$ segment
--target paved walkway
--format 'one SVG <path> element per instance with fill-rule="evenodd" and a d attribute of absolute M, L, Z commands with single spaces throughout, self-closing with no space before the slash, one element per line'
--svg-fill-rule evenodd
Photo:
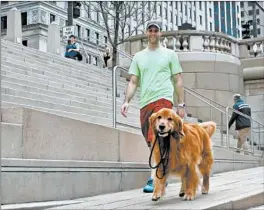
<path fill-rule="evenodd" d="M 180 188 L 180 183 L 171 184 L 167 187 L 166 194 L 162 199 L 157 202 L 151 201 L 151 194 L 144 194 L 141 189 L 109 194 L 102 195 L 79 199 L 74 201 L 78 201 L 81 203 L 68 205 L 48 209 L 124 209 L 248 209 L 253 206 L 260 206 L 264 204 L 264 167 L 260 167 L 256 168 L 248 169 L 218 174 L 214 175 L 211 179 L 211 187 L 208 195 L 202 195 L 200 192 L 200 188 L 194 201 L 184 201 L 177 196 Z"/>

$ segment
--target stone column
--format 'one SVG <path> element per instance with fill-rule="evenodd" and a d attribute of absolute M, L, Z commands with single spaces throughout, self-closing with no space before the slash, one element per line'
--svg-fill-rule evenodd
<path fill-rule="evenodd" d="M 60 36 L 60 26 L 54 22 L 48 26 L 48 37 L 47 48 L 47 52 L 48 52 L 56 54 L 60 54 Z"/>
<path fill-rule="evenodd" d="M 22 41 L 22 30 L 21 17 L 21 13 L 17 8 L 13 8 L 8 12 L 7 17 L 7 32 L 6 39 L 13 42 L 20 43 L 21 45 Z"/>

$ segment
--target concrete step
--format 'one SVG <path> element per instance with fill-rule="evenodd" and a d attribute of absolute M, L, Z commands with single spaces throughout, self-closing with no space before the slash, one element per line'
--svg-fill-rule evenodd
<path fill-rule="evenodd" d="M 43 94 L 39 94 L 30 92 L 17 90 L 8 88 L 2 87 L 2 94 L 6 94 L 10 96 L 10 95 L 18 97 L 22 97 L 39 101 L 44 101 L 58 104 L 62 105 L 78 107 L 91 110 L 96 110 L 104 112 L 111 113 L 112 111 L 112 106 L 109 104 L 100 104 L 100 102 L 95 100 L 88 100 L 84 102 L 80 102 L 63 98 L 56 97 L 48 95 Z"/>
<path fill-rule="evenodd" d="M 104 161 L 88 161 L 62 160 L 28 159 L 2 158 L 1 163 L 1 184 L 2 192 L 1 197 L 3 209 L 3 204 L 15 204 L 31 202 L 49 201 L 71 199 L 113 192 L 117 192 L 131 189 L 140 188 L 147 179 L 149 175 L 149 169 L 148 164 L 143 163 Z"/>
<path fill-rule="evenodd" d="M 53 86 L 40 85 L 37 83 L 30 82 L 25 85 L 19 84 L 20 83 L 26 83 L 22 81 L 24 80 L 16 80 L 16 83 L 8 82 L 12 80 L 12 78 L 11 78 L 6 78 L 6 76 L 2 82 L 2 87 L 9 89 L 16 90 L 24 91 L 30 93 L 38 94 L 42 94 L 54 97 L 58 97 L 60 98 L 67 99 L 82 103 L 89 103 L 94 104 L 96 101 L 96 105 L 103 106 L 112 107 L 112 98 L 103 97 L 99 97 L 94 94 L 85 94 L 68 90 L 66 90 L 63 88 L 51 87 Z M 135 111 L 139 111 L 139 105 L 133 101 L 130 105 L 131 108 L 136 109 Z M 120 100 L 120 98 L 117 98 L 117 107 L 121 107 L 123 101 Z"/>
<path fill-rule="evenodd" d="M 19 65 L 28 67 L 24 69 L 20 67 L 19 69 L 23 70 L 26 72 L 32 72 L 54 77 L 62 79 L 66 77 L 74 81 L 74 80 L 80 82 L 87 82 L 91 85 L 96 85 L 102 88 L 104 88 L 106 83 L 107 84 L 111 84 L 112 78 L 107 78 L 99 76 L 92 74 L 86 75 L 79 73 L 79 75 L 76 71 L 72 70 L 62 69 L 50 66 L 51 67 L 38 65 L 32 63 L 32 61 L 25 62 L 21 56 L 21 61 L 16 58 L 9 57 L 5 56 L 3 56 L 3 65 L 10 66 L 15 67 L 19 67 Z M 124 82 L 118 81 L 118 86 L 123 89 L 124 89 L 126 85 Z"/>
<path fill-rule="evenodd" d="M 233 171 L 217 174 L 210 178 L 210 189 L 208 195 L 202 195 L 198 191 L 195 200 L 191 202 L 183 200 L 177 196 L 180 189 L 180 183 L 170 183 L 166 188 L 166 193 L 162 200 L 155 202 L 151 201 L 152 194 L 145 194 L 142 192 L 142 188 L 120 192 L 110 193 L 94 196 L 89 196 L 71 200 L 57 201 L 57 208 L 55 202 L 45 202 L 11 205 L 2 205 L 2 209 L 19 209 L 23 208 L 28 209 L 68 209 L 209 209 L 233 209 L 237 210 L 242 209 L 248 209 L 254 207 L 263 205 L 264 201 L 263 181 L 263 167 L 262 167 Z"/>
<path fill-rule="evenodd" d="M 105 74 L 105 71 L 101 70 L 102 71 L 98 71 L 99 68 L 93 65 L 74 61 L 75 60 L 68 59 L 61 56 L 50 53 L 40 51 L 35 49 L 22 46 L 17 46 L 13 44 L 15 43 L 9 42 L 8 45 L 2 45 L 2 50 L 7 52 L 9 53 L 16 52 L 14 53 L 24 54 L 28 55 L 35 60 L 37 59 L 41 62 L 46 61 L 48 65 L 49 64 L 51 63 L 54 65 L 59 68 L 64 68 L 81 69 L 85 69 L 87 72 L 87 67 L 91 72 L 92 70 L 94 74 L 103 75 Z"/>
<path fill-rule="evenodd" d="M 104 85 L 100 85 L 92 83 L 91 83 L 81 80 L 74 79 L 70 77 L 62 76 L 58 74 L 54 73 L 49 74 L 48 72 L 43 72 L 43 74 L 33 72 L 30 70 L 22 70 L 17 64 L 4 62 L 5 65 L 3 69 L 2 74 L 8 75 L 12 75 L 15 74 L 19 75 L 19 78 L 23 78 L 28 77 L 28 76 L 33 77 L 39 80 L 50 81 L 50 83 L 55 82 L 53 83 L 66 84 L 75 87 L 79 87 L 99 92 L 111 91 L 113 90 L 109 87 L 111 86 Z M 6 65 L 10 66 L 11 69 L 9 70 L 5 68 Z M 17 68 L 13 68 L 14 64 Z"/>
<path fill-rule="evenodd" d="M 82 92 L 85 92 L 89 94 L 93 94 L 99 97 L 106 98 L 112 98 L 112 91 L 110 88 L 106 88 L 107 92 L 97 87 L 91 87 L 87 82 L 87 85 L 83 85 L 78 83 L 70 83 L 66 81 L 57 79 L 53 79 L 53 78 L 48 76 L 44 76 L 40 74 L 39 75 L 31 72 L 26 74 L 24 74 L 19 69 L 18 72 L 14 72 L 14 67 L 12 70 L 8 70 L 4 68 L 2 71 L 3 78 L 4 80 L 7 76 L 10 82 L 10 76 L 12 78 L 19 78 L 20 81 L 16 81 L 26 85 L 28 83 L 22 81 L 30 81 L 28 82 L 34 81 L 38 83 L 34 86 L 41 87 L 47 89 L 47 85 L 53 86 L 58 89 L 59 88 L 65 88 L 70 87 L 67 89 L 74 90 L 78 89 L 77 90 L 81 89 Z M 123 97 L 121 93 L 120 95 L 122 96 L 119 98 L 123 100 Z"/>
<path fill-rule="evenodd" d="M 67 68 L 68 70 L 70 67 L 70 72 L 71 74 L 75 74 L 79 76 L 86 77 L 90 78 L 95 76 L 107 81 L 111 80 L 112 78 L 112 74 L 110 70 L 106 71 L 105 69 L 101 69 L 95 66 L 91 65 L 85 65 L 83 64 L 77 68 L 76 69 L 76 65 L 73 66 L 64 64 L 68 62 L 60 62 L 60 64 L 57 64 L 56 61 L 52 58 L 42 59 L 46 56 L 36 57 L 34 52 L 34 54 L 31 54 L 33 53 L 28 54 L 25 49 L 21 54 L 21 51 L 18 51 L 14 48 L 7 50 L 4 47 L 3 52 L 3 56 L 26 62 L 30 61 L 30 64 L 36 64 L 40 67 L 44 65 L 53 69 L 61 70 L 62 74 L 68 72 Z M 123 83 L 126 83 L 124 78 L 118 77 L 117 76 L 118 81 L 123 81 Z M 70 59 L 66 59 L 60 56 L 60 60 L 68 61 Z M 48 71 L 48 68 L 44 68 L 47 69 Z M 22 54 L 23 56 L 20 55 Z M 34 59 L 31 58 L 33 57 Z M 74 64 L 76 63 L 75 61 Z"/>
<path fill-rule="evenodd" d="M 78 113 L 90 115 L 95 116 L 108 118 L 112 118 L 112 116 L 111 112 L 107 112 L 103 110 L 99 111 L 100 110 L 82 108 L 71 105 L 71 106 L 63 104 L 57 103 L 55 102 L 57 101 L 52 102 L 44 100 L 38 100 L 24 97 L 20 96 L 9 95 L 7 94 L 2 94 L 2 100 L 6 102 L 9 102 L 17 104 L 24 104 L 36 107 L 41 107 L 51 109 L 60 110 L 68 112 Z"/>
<path fill-rule="evenodd" d="M 41 107 L 37 107 L 24 104 L 18 104 L 2 101 L 2 109 L 6 110 L 7 109 L 12 109 L 27 108 L 35 110 L 42 111 L 46 113 L 52 114 L 63 117 L 80 121 L 82 121 L 99 125 L 102 125 L 112 127 L 112 119 L 101 117 L 99 118 L 95 116 L 83 114 L 68 112 L 54 109 L 50 109 Z M 13 123 L 21 123 L 21 121 L 19 121 L 15 118 L 5 117 L 6 118 L 2 118 L 2 122 Z"/>

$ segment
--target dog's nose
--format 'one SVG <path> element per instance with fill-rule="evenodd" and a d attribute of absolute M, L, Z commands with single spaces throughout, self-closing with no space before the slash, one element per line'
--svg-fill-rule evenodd
<path fill-rule="evenodd" d="M 164 130 L 165 126 L 163 125 L 159 125 L 159 128 L 161 131 Z"/>

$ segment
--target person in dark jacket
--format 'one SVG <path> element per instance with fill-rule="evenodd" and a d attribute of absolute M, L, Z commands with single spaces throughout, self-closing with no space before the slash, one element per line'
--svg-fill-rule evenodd
<path fill-rule="evenodd" d="M 250 119 L 247 118 L 234 112 L 233 113 L 228 125 L 229 129 L 236 120 L 235 128 L 238 132 L 237 153 L 238 151 L 238 154 L 243 146 L 244 153 L 247 154 L 248 148 L 247 138 L 249 138 L 250 134 L 251 124 Z M 234 98 L 234 102 L 233 109 L 234 109 L 243 113 L 243 114 L 247 115 L 251 117 L 251 110 L 250 106 L 243 101 L 240 94 L 235 94 L 233 100 Z"/>

